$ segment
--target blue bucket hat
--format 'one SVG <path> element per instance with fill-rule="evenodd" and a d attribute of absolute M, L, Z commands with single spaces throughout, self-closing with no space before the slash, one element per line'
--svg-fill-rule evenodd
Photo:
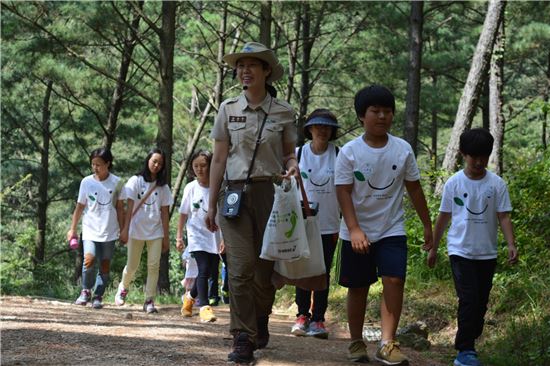
<path fill-rule="evenodd" d="M 331 118 L 324 116 L 316 116 L 308 120 L 307 120 L 303 127 L 304 129 L 304 136 L 311 140 L 312 138 L 311 132 L 310 132 L 308 127 L 315 125 L 324 125 L 332 127 L 333 131 L 330 140 L 336 139 L 336 132 L 339 127 L 338 122 Z"/>

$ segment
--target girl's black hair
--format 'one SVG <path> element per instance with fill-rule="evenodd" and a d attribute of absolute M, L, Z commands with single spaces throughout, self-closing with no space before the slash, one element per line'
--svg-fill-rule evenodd
<path fill-rule="evenodd" d="M 93 159 L 98 157 L 102 159 L 105 163 L 109 163 L 108 170 L 110 171 L 112 168 L 113 157 L 111 151 L 105 147 L 94 149 L 90 154 L 89 160 L 91 165 Z"/>
<path fill-rule="evenodd" d="M 157 186 L 162 186 L 167 184 L 166 159 L 166 153 L 161 149 L 156 147 L 151 149 L 145 159 L 143 169 L 135 175 L 139 175 L 143 176 L 146 182 L 153 182 L 149 168 L 148 163 L 151 158 L 154 154 L 159 154 L 163 157 L 163 162 L 161 170 L 157 174 L 156 180 Z"/>
<path fill-rule="evenodd" d="M 461 152 L 466 155 L 475 156 L 490 156 L 492 152 L 493 147 L 494 139 L 490 132 L 484 128 L 473 128 L 462 133 L 460 137 L 459 144 L 459 148 Z"/>
<path fill-rule="evenodd" d="M 200 150 L 195 151 L 191 157 L 190 159 L 188 172 L 189 172 L 188 176 L 192 177 L 196 177 L 195 176 L 192 165 L 194 160 L 199 157 L 201 156 L 205 157 L 206 160 L 209 168 L 210 168 L 212 158 L 212 154 L 210 151 L 202 149 L 198 149 Z"/>

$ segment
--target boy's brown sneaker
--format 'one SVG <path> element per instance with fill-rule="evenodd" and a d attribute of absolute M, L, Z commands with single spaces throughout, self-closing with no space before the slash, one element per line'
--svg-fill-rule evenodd
<path fill-rule="evenodd" d="M 348 354 L 347 358 L 351 361 L 361 363 L 367 363 L 370 361 L 368 356 L 367 349 L 366 345 L 362 339 L 358 339 L 351 342 L 348 348 Z"/>
<path fill-rule="evenodd" d="M 398 342 L 392 340 L 380 347 L 378 349 L 375 356 L 375 359 L 387 365 L 408 365 L 408 361 L 406 357 L 401 353 Z"/>

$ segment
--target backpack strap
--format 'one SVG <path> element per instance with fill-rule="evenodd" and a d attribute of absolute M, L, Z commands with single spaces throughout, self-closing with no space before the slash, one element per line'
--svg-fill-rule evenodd
<path fill-rule="evenodd" d="M 299 147 L 298 152 L 297 159 L 298 165 L 300 162 L 302 153 L 303 145 Z"/>

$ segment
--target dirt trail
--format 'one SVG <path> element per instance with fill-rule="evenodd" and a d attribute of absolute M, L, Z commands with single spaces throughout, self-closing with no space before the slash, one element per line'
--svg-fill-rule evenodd
<path fill-rule="evenodd" d="M 214 308 L 219 321 L 208 324 L 201 323 L 197 317 L 181 318 L 179 305 L 159 305 L 159 314 L 149 315 L 143 313 L 139 305 L 126 305 L 122 307 L 107 305 L 101 310 L 78 306 L 66 301 L 25 297 L 2 297 L 0 306 L 1 352 L 1 365 L 100 365 L 104 366 L 143 365 L 227 365 L 226 358 L 232 342 L 228 333 L 229 309 L 227 305 Z M 297 338 L 288 334 L 293 319 L 287 314 L 275 313 L 270 319 L 271 341 L 266 349 L 255 352 L 257 366 L 318 365 L 353 365 L 345 359 L 348 341 L 347 333 L 341 325 L 327 323 L 332 335 L 328 341 L 311 338 Z M 404 349 L 411 361 L 411 366 L 439 366 L 444 364 L 423 359 L 421 355 L 410 349 Z M 375 344 L 368 344 L 370 355 L 375 353 Z"/>

